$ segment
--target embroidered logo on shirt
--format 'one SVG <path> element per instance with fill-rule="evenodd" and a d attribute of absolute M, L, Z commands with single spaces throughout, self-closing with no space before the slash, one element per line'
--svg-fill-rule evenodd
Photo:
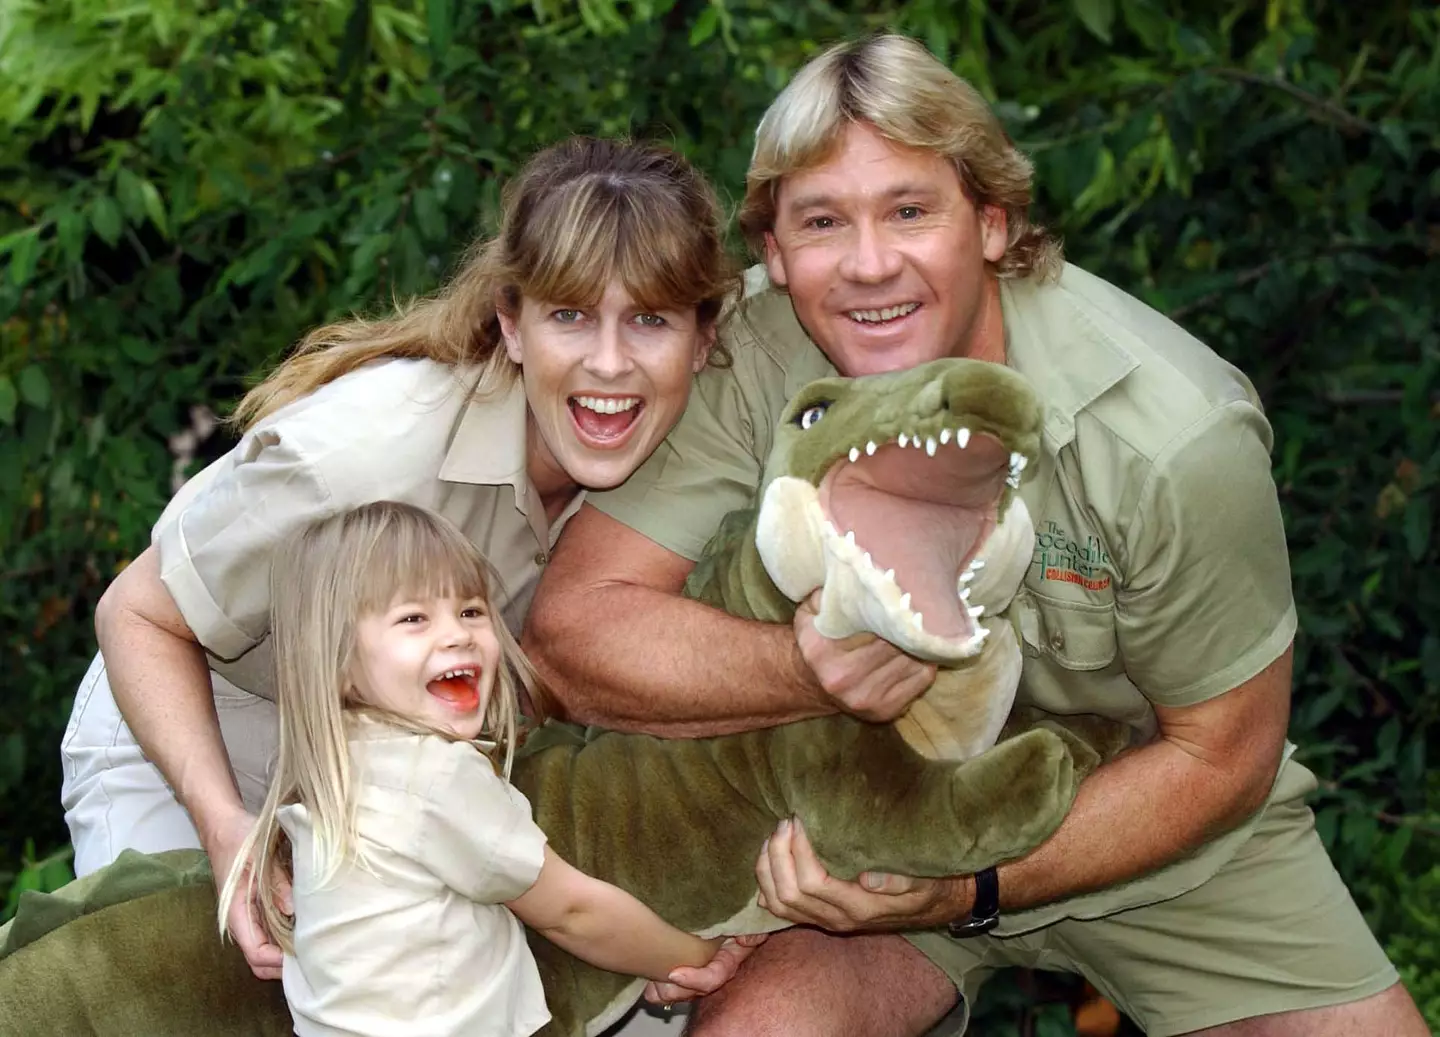
<path fill-rule="evenodd" d="M 1075 539 L 1051 520 L 1046 520 L 1036 534 L 1036 546 L 1032 564 L 1038 570 L 1039 580 L 1072 583 L 1091 591 L 1105 590 L 1111 586 L 1110 556 L 1103 548 L 1099 539 L 1087 533 L 1082 541 Z"/>

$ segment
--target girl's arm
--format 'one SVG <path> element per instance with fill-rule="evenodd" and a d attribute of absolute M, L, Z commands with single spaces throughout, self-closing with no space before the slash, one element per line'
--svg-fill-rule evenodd
<path fill-rule="evenodd" d="M 541 874 L 529 890 L 507 905 L 522 921 L 565 950 L 601 969 L 663 982 L 677 966 L 701 967 L 709 963 L 723 940 L 705 940 L 673 927 L 625 891 L 582 873 L 555 854 L 547 844 Z"/>

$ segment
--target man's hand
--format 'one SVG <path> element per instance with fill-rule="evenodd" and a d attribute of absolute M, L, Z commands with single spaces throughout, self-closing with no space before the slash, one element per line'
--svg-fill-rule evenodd
<path fill-rule="evenodd" d="M 966 916 L 973 906 L 973 881 L 968 877 L 929 879 L 912 878 L 864 872 L 856 883 L 831 878 L 816 856 L 798 818 L 783 821 L 763 847 L 756 866 L 760 905 L 776 916 L 795 923 L 815 925 L 833 932 L 906 930 L 935 927 Z"/>
<path fill-rule="evenodd" d="M 768 934 L 761 933 L 735 936 L 726 939 L 708 964 L 700 968 L 680 967 L 669 973 L 669 983 L 648 982 L 644 991 L 644 1000 L 665 1005 L 687 1001 L 716 991 L 734 976 L 739 967 L 752 951 L 766 940 Z"/>
<path fill-rule="evenodd" d="M 822 591 L 816 591 L 798 606 L 793 621 L 794 632 L 802 656 L 827 696 L 843 711 L 871 722 L 888 722 L 903 714 L 915 698 L 927 690 L 936 677 L 936 666 L 913 658 L 874 634 L 857 634 L 838 640 L 825 637 L 813 628 Z"/>
<path fill-rule="evenodd" d="M 281 979 L 283 952 L 263 924 L 254 899 L 248 892 L 248 868 L 232 901 L 227 916 L 227 928 L 231 937 L 242 951 L 255 976 L 260 979 Z M 217 890 L 222 888 L 243 843 L 256 819 L 246 813 L 236 813 L 218 827 L 211 829 L 205 848 L 210 860 Z M 284 914 L 294 915 L 291 883 L 278 863 L 272 862 L 278 905 Z"/>

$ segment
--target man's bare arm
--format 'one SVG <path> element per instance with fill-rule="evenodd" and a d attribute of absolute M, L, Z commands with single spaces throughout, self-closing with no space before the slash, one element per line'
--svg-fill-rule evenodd
<path fill-rule="evenodd" d="M 1020 909 L 1110 886 L 1159 869 L 1240 823 L 1266 801 L 1280 760 L 1289 717 L 1292 650 L 1288 651 L 1250 680 L 1209 701 L 1186 707 L 1156 707 L 1162 737 L 1103 766 L 1082 783 L 1070 812 L 1055 833 L 1035 851 L 998 869 L 1002 907 Z M 803 837 L 790 826 L 773 836 L 758 868 L 770 911 L 792 921 L 816 924 L 831 930 L 927 928 L 967 916 L 974 899 L 970 877 L 930 880 L 885 875 L 879 888 L 832 879 L 826 874 Z"/>
<path fill-rule="evenodd" d="M 831 642 L 812 631 L 813 611 L 802 606 L 793 626 L 746 621 L 680 596 L 693 564 L 594 508 L 585 505 L 569 522 L 537 591 L 522 644 L 549 687 L 556 710 L 574 720 L 674 737 L 699 737 L 753 729 L 844 710 L 871 719 L 891 719 L 932 681 L 934 670 L 868 634 Z"/>

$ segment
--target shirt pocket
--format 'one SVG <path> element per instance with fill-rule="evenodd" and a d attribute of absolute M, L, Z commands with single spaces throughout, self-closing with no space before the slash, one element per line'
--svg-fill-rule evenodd
<path fill-rule="evenodd" d="M 1023 650 L 1027 657 L 1047 659 L 1070 671 L 1091 671 L 1107 669 L 1114 663 L 1118 652 L 1114 603 L 1096 604 L 1060 601 L 1025 590 L 1016 599 Z"/>

